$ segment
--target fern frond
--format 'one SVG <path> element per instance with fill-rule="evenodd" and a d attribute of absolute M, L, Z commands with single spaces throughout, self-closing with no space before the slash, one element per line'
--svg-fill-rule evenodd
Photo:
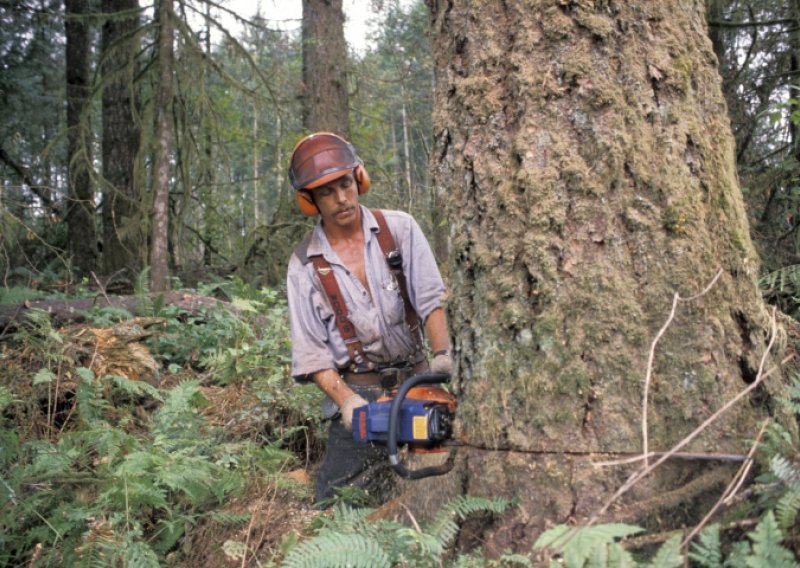
<path fill-rule="evenodd" d="M 697 563 L 704 568 L 722 568 L 722 557 L 720 535 L 720 528 L 718 524 L 712 524 L 702 531 L 699 536 L 697 541 L 693 542 L 691 549 L 688 554 L 689 558 Z"/>
<path fill-rule="evenodd" d="M 747 536 L 753 541 L 752 551 L 754 555 L 748 560 L 748 564 L 754 568 L 795 568 L 799 566 L 792 553 L 781 545 L 783 535 L 771 510 L 761 519 L 755 530 Z"/>
<path fill-rule="evenodd" d="M 146 543 L 139 541 L 133 541 L 126 547 L 124 555 L 124 565 L 128 568 L 160 568 L 157 554 Z"/>
<path fill-rule="evenodd" d="M 770 460 L 770 469 L 775 476 L 794 492 L 800 493 L 800 470 L 795 465 L 782 455 L 776 453 Z"/>
<path fill-rule="evenodd" d="M 565 525 L 559 525 L 542 533 L 534 545 L 534 549 L 551 548 L 562 553 L 567 566 L 582 566 L 592 558 L 601 559 L 608 555 L 608 562 L 612 562 L 612 555 L 623 565 L 627 565 L 626 552 L 619 547 L 612 546 L 617 538 L 621 538 L 643 531 L 640 527 L 623 524 L 606 524 L 586 527 L 569 527 Z"/>
<path fill-rule="evenodd" d="M 134 381 L 122 375 L 111 374 L 104 377 L 115 386 L 127 394 L 137 397 L 147 395 L 156 400 L 163 401 L 163 397 L 160 391 L 155 387 L 144 381 Z"/>
<path fill-rule="evenodd" d="M 794 525 L 800 506 L 800 493 L 792 491 L 788 491 L 779 499 L 775 507 L 776 519 L 781 530 L 787 530 Z"/>
<path fill-rule="evenodd" d="M 678 568 L 684 565 L 684 558 L 681 552 L 681 535 L 676 535 L 668 540 L 662 545 L 654 558 L 649 563 L 649 568 Z"/>
<path fill-rule="evenodd" d="M 356 568 L 391 568 L 390 560 L 379 544 L 358 534 L 350 534 L 332 533 L 318 536 L 300 544 L 293 549 L 283 563 L 284 568 L 327 568 L 349 567 Z"/>
<path fill-rule="evenodd" d="M 499 514 L 505 511 L 511 502 L 502 498 L 488 498 L 465 495 L 460 495 L 455 498 L 436 514 L 429 527 L 428 532 L 437 538 L 443 547 L 447 547 L 456 537 L 459 528 L 453 517 L 463 520 L 472 514 L 485 511 Z"/>

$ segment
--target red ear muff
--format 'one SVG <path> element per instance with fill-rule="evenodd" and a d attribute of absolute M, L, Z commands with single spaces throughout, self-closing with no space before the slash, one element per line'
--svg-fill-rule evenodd
<path fill-rule="evenodd" d="M 296 192 L 297 201 L 300 211 L 307 216 L 315 216 L 319 214 L 319 211 L 312 198 L 308 190 L 300 190 Z"/>
<path fill-rule="evenodd" d="M 353 171 L 354 177 L 357 183 L 358 187 L 358 194 L 364 194 L 368 192 L 371 186 L 371 182 L 370 177 L 368 173 L 362 164 L 358 164 Z"/>

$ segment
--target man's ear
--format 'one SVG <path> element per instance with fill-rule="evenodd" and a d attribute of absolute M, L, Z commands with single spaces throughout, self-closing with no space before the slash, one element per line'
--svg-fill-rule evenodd
<path fill-rule="evenodd" d="M 319 214 L 319 210 L 315 204 L 313 196 L 313 192 L 305 189 L 301 189 L 297 191 L 297 203 L 302 213 L 307 216 L 315 216 Z"/>

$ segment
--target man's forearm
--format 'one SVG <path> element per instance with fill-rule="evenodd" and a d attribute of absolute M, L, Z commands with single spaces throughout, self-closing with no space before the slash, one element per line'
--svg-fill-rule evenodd
<path fill-rule="evenodd" d="M 449 339 L 446 316 L 443 308 L 435 308 L 428 316 L 425 322 L 425 330 L 430 344 L 431 352 L 435 353 L 443 350 L 447 350 L 449 346 Z"/>
<path fill-rule="evenodd" d="M 337 371 L 333 369 L 325 369 L 314 374 L 313 379 L 315 383 L 325 393 L 341 408 L 345 400 L 354 394 L 354 393 L 342 379 Z"/>

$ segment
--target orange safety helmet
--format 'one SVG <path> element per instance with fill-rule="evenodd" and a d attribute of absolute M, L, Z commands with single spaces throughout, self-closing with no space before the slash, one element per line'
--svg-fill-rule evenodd
<path fill-rule="evenodd" d="M 296 145 L 292 153 L 289 168 L 289 176 L 292 186 L 297 192 L 297 202 L 302 213 L 308 216 L 316 216 L 319 212 L 310 195 L 305 191 L 320 187 L 351 172 L 354 174 L 359 194 L 367 193 L 370 188 L 370 178 L 352 144 L 339 136 L 326 132 L 317 132 L 303 138 Z"/>

